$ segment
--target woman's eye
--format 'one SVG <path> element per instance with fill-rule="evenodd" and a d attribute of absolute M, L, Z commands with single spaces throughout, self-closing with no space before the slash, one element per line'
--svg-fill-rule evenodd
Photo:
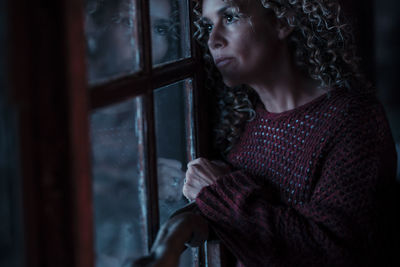
<path fill-rule="evenodd" d="M 122 17 L 121 23 L 126 26 L 128 27 L 132 27 L 133 25 L 133 21 L 128 17 L 124 17 L 123 19 Z"/>
<path fill-rule="evenodd" d="M 230 14 L 225 14 L 224 17 L 225 20 L 228 24 L 236 22 L 238 18 L 237 16 Z"/>
<path fill-rule="evenodd" d="M 214 27 L 210 24 L 209 24 L 205 26 L 207 32 L 210 33 L 211 33 L 211 32 L 213 28 Z"/>
<path fill-rule="evenodd" d="M 233 20 L 233 16 L 229 15 L 226 15 L 225 18 L 227 22 L 232 22 Z"/>
<path fill-rule="evenodd" d="M 117 15 L 113 17 L 112 17 L 111 21 L 115 24 L 117 24 L 128 27 L 128 28 L 132 28 L 133 26 L 133 20 L 129 17 L 127 16 Z"/>
<path fill-rule="evenodd" d="M 156 34 L 161 35 L 163 36 L 168 34 L 169 29 L 169 25 L 163 24 L 155 24 L 153 28 L 153 29 Z"/>
<path fill-rule="evenodd" d="M 202 23 L 201 26 L 202 29 L 205 34 L 209 34 L 211 33 L 213 29 L 213 25 L 210 23 Z"/>

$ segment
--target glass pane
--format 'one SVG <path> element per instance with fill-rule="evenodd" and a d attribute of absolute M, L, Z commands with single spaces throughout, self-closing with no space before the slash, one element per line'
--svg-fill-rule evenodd
<path fill-rule="evenodd" d="M 24 252 L 23 254 L 22 223 L 22 209 L 21 178 L 19 174 L 19 165 L 20 161 L 18 153 L 19 149 L 17 119 L 17 111 L 9 100 L 9 90 L 10 88 L 8 79 L 7 58 L 7 47 L 8 41 L 7 30 L 7 5 L 6 1 L 0 1 L 0 219 L 0 266 L 15 267 L 23 266 Z"/>
<path fill-rule="evenodd" d="M 91 116 L 91 131 L 92 153 L 95 232 L 96 267 L 111 267 L 130 266 L 132 259 L 144 255 L 147 248 L 144 217 L 141 211 L 141 196 L 144 182 L 142 174 L 144 153 L 141 132 L 141 122 L 138 116 L 141 102 L 138 98 L 95 111 Z"/>
<path fill-rule="evenodd" d="M 175 211 L 188 203 L 182 194 L 182 190 L 188 156 L 187 149 L 190 145 L 190 139 L 187 138 L 187 121 L 186 93 L 191 84 L 191 80 L 187 80 L 158 89 L 154 93 L 155 114 L 156 128 L 156 141 L 158 161 L 158 181 L 159 185 L 158 190 L 159 194 L 160 224 L 164 223 L 171 214 Z M 192 259 L 191 250 L 186 250 L 182 257 L 180 266 L 191 266 Z"/>
<path fill-rule="evenodd" d="M 85 14 L 85 29 L 87 49 L 88 78 L 90 84 L 96 83 L 123 75 L 130 74 L 139 70 L 140 64 L 138 39 L 138 12 L 137 5 L 135 0 L 85 0 L 86 5 Z"/>
<path fill-rule="evenodd" d="M 190 27 L 188 13 L 188 4 L 187 0 L 150 0 L 150 15 L 151 25 L 152 49 L 153 65 L 157 65 L 173 61 L 184 58 L 190 57 L 190 46 L 189 31 Z"/>

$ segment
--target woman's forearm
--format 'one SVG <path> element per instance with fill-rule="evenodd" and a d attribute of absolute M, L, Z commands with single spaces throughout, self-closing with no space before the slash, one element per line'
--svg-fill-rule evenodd
<path fill-rule="evenodd" d="M 157 237 L 153 245 L 149 256 L 141 258 L 135 262 L 133 266 L 138 267 L 151 266 L 176 267 L 179 262 L 179 258 L 181 254 L 185 249 L 187 245 L 192 246 L 199 246 L 208 238 L 208 224 L 205 218 L 198 214 L 191 212 L 184 212 L 171 218 L 162 226 L 157 235 Z"/>

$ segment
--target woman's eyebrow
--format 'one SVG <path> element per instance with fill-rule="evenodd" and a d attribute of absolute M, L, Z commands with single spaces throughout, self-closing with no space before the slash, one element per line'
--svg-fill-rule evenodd
<path fill-rule="evenodd" d="M 209 19 L 206 17 L 200 17 L 199 21 L 204 24 L 212 22 L 209 20 L 211 19 Z"/>
<path fill-rule="evenodd" d="M 233 8 L 233 6 L 229 5 L 227 5 L 222 7 L 216 12 L 218 16 L 219 16 L 223 15 L 226 11 L 228 9 Z M 201 16 L 203 17 L 200 17 L 200 20 L 203 22 L 210 22 L 211 20 L 207 17 L 203 16 L 205 17 Z"/>

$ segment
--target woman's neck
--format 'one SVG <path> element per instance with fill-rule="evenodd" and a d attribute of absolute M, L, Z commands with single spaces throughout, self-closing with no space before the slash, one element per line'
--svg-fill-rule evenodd
<path fill-rule="evenodd" d="M 266 110 L 273 113 L 280 113 L 285 111 L 294 109 L 309 102 L 327 92 L 318 88 L 315 84 L 311 83 L 303 83 L 299 82 L 297 83 L 292 83 L 288 84 L 284 83 L 276 84 L 273 86 L 266 87 L 258 86 L 253 86 L 253 88 L 257 93 Z"/>
<path fill-rule="evenodd" d="M 322 90 L 318 87 L 318 83 L 310 78 L 308 78 L 301 74 L 296 67 L 291 64 L 289 58 L 287 58 L 280 61 L 280 63 L 273 75 L 264 75 L 259 81 L 248 85 L 256 91 L 266 110 L 273 113 L 279 113 L 296 108 L 309 102 L 323 94 L 328 90 Z"/>

